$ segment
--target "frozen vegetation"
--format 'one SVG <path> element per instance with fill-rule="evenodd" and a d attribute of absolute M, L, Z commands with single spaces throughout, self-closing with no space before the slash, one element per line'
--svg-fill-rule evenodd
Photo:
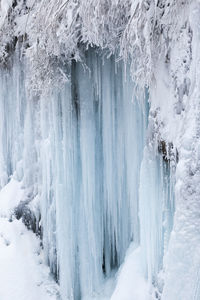
<path fill-rule="evenodd" d="M 200 190 L 199 186 L 200 170 L 200 1 L 195 0 L 14 0 L 1 0 L 0 9 L 0 300 L 7 300 L 157 300 L 200 300 Z"/>

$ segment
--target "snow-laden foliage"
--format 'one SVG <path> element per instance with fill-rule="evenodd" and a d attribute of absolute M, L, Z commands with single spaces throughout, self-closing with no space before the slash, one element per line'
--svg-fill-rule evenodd
<path fill-rule="evenodd" d="M 33 88 L 40 90 L 44 88 L 44 83 L 49 84 L 67 80 L 66 62 L 73 60 L 82 60 L 82 50 L 90 46 L 107 49 L 108 53 L 116 53 L 121 58 L 127 61 L 131 60 L 132 68 L 132 76 L 141 86 L 149 85 L 154 77 L 155 67 L 158 57 L 162 56 L 166 57 L 166 62 L 170 61 L 170 56 L 172 45 L 178 38 L 181 28 L 186 25 L 187 21 L 189 0 L 171 0 L 167 1 L 161 0 L 137 0 L 133 1 L 129 0 L 98 0 L 94 1 L 80 0 L 49 0 L 41 0 L 31 1 L 18 1 L 2 2 L 1 25 L 2 38 L 1 41 L 1 59 L 7 56 L 8 45 L 16 43 L 16 39 L 23 41 L 22 52 L 28 56 L 32 67 L 31 80 Z"/>
<path fill-rule="evenodd" d="M 157 65 L 157 60 L 161 57 L 165 58 L 167 64 L 170 60 L 170 55 L 173 45 L 178 37 L 181 28 L 187 21 L 187 17 L 188 1 L 168 1 L 162 0 L 154 1 L 146 0 L 144 1 L 133 1 L 132 8 L 132 15 L 125 29 L 122 37 L 120 41 L 120 49 L 121 57 L 125 59 L 131 57 L 132 65 L 132 74 L 134 79 L 143 86 L 146 84 L 149 85 L 154 79 L 155 68 Z"/>

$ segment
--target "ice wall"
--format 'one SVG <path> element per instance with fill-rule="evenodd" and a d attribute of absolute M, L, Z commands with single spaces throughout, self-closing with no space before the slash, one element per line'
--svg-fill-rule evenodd
<path fill-rule="evenodd" d="M 159 140 L 155 138 L 150 125 L 147 132 L 149 114 L 148 93 L 137 89 L 132 82 L 129 69 L 122 62 L 116 63 L 114 55 L 107 59 L 106 53 L 95 49 L 85 51 L 84 64 L 74 62 L 67 67 L 70 75 L 69 81 L 61 88 L 55 88 L 47 95 L 30 97 L 26 84 L 26 74 L 28 67 L 25 61 L 21 62 L 17 50 L 13 60 L 13 67 L 1 72 L 0 79 L 0 159 L 0 174 L 1 186 L 5 185 L 13 176 L 22 183 L 27 192 L 28 202 L 36 217 L 36 233 L 42 225 L 42 238 L 46 261 L 60 286 L 62 300 L 87 298 L 98 292 L 105 280 L 113 276 L 124 260 L 126 252 L 131 242 L 141 247 L 141 258 L 144 278 L 149 282 L 149 290 L 153 297 L 161 293 L 163 288 L 162 272 L 163 266 L 163 257 L 166 251 L 173 223 L 174 203 L 170 161 L 159 147 Z"/>
<path fill-rule="evenodd" d="M 172 228 L 173 228 L 173 218 L 175 209 L 174 188 L 174 166 L 172 161 L 167 161 L 157 149 L 153 148 L 149 145 L 147 145 L 144 150 L 144 157 L 141 165 L 140 180 L 139 199 L 140 235 L 140 243 L 142 255 L 142 264 L 144 275 L 149 284 L 149 290 L 152 295 L 152 299 L 161 299 L 164 284 L 163 275 L 164 268 L 163 267 L 163 258 L 166 254 L 168 249 L 168 245 Z"/>
<path fill-rule="evenodd" d="M 52 237 L 48 228 L 56 226 L 57 251 L 59 266 L 59 274 L 63 299 L 72 298 L 78 299 L 98 290 L 103 281 L 105 276 L 109 277 L 113 270 L 117 269 L 124 259 L 125 253 L 131 241 L 139 242 L 138 197 L 139 174 L 143 151 L 148 112 L 148 105 L 144 95 L 139 104 L 133 92 L 133 85 L 129 76 L 125 76 L 123 64 L 115 64 L 114 57 L 103 60 L 95 51 L 87 51 L 86 56 L 86 69 L 80 64 L 73 63 L 71 67 L 71 81 L 62 92 L 52 95 L 48 102 L 44 98 L 41 103 L 41 123 L 43 135 L 42 160 L 48 168 L 42 167 L 42 175 L 45 180 L 42 189 L 44 240 L 46 245 L 52 245 Z M 50 263 L 54 263 L 55 248 L 50 248 Z M 52 194 L 48 193 L 52 188 Z M 51 209 L 47 210 L 50 204 Z"/>
<path fill-rule="evenodd" d="M 1 140 L 0 163 L 0 183 L 1 189 L 8 181 L 9 176 L 13 174 L 17 170 L 18 164 L 22 158 L 24 146 L 23 142 L 24 118 L 24 113 L 26 105 L 24 85 L 23 74 L 20 70 L 20 66 L 15 66 L 11 69 L 5 70 L 1 70 L 0 82 L 1 88 L 1 92 L 0 111 L 1 115 L 0 122 L 0 136 Z"/>

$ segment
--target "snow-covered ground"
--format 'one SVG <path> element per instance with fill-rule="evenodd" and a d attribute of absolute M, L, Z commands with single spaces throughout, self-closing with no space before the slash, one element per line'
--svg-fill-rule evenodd
<path fill-rule="evenodd" d="M 109 279 L 107 279 L 101 289 L 94 295 L 90 297 L 84 297 L 84 300 L 150 300 L 149 286 L 143 275 L 141 257 L 141 249 L 133 243 L 129 247 L 127 251 L 125 259 L 117 273 Z"/>
<path fill-rule="evenodd" d="M 141 267 L 142 266 L 141 262 L 141 258 L 140 249 L 139 247 L 135 249 L 135 245 L 133 243 L 129 248 L 124 263 L 119 271 L 119 273 L 116 286 L 113 294 L 111 298 L 111 300 L 149 300 L 148 287 L 147 281 L 145 280 Z"/>
<path fill-rule="evenodd" d="M 0 300 L 54 300 L 59 299 L 57 285 L 51 277 L 49 269 L 43 262 L 43 255 L 40 243 L 40 239 L 31 231 L 27 229 L 21 220 L 14 219 L 11 221 L 10 216 L 16 204 L 20 202 L 23 192 L 20 188 L 20 183 L 13 179 L 0 192 Z"/>

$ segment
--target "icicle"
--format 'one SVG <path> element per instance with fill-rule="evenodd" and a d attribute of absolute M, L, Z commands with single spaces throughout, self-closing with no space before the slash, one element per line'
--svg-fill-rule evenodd
<path fill-rule="evenodd" d="M 49 104 L 44 102 L 41 107 L 41 126 L 43 134 L 42 169 L 43 178 L 42 187 L 42 207 L 44 234 L 44 243 L 51 265 L 56 258 L 50 254 L 50 246 L 57 249 L 57 253 L 62 299 L 79 299 L 79 297 L 86 297 L 99 290 L 105 277 L 110 277 L 113 271 L 117 269 L 123 260 L 127 249 L 131 241 L 139 242 L 138 197 L 139 173 L 143 150 L 148 111 L 143 112 L 137 99 L 132 102 L 133 94 L 133 84 L 128 74 L 126 82 L 122 64 L 115 65 L 114 57 L 104 61 L 95 51 L 88 50 L 85 62 L 89 69 L 84 69 L 81 64 L 73 62 L 71 68 L 71 81 L 62 92 L 53 93 Z M 56 229 L 56 242 L 52 234 Z M 51 199 L 47 192 L 52 189 Z M 54 216 L 56 210 L 56 221 Z"/>
<path fill-rule="evenodd" d="M 147 146 L 146 145 L 144 152 L 144 156 L 141 167 L 140 180 L 140 188 L 139 192 L 140 198 L 139 212 L 140 220 L 140 228 L 141 244 L 143 267 L 144 273 L 151 287 L 152 284 L 161 294 L 164 283 L 160 283 L 159 274 L 163 267 L 163 258 L 167 248 L 170 234 L 172 229 L 174 210 L 174 193 L 172 189 L 174 188 L 173 180 L 170 169 L 170 161 L 165 161 L 161 154 Z"/>
<path fill-rule="evenodd" d="M 162 267 L 163 256 L 167 246 L 173 222 L 173 203 L 169 171 L 161 156 L 153 154 L 146 145 L 143 158 L 143 151 L 146 140 L 146 134 L 148 115 L 148 93 L 140 90 L 135 96 L 136 88 L 131 80 L 129 67 L 125 69 L 122 62 L 116 63 L 114 55 L 108 59 L 95 49 L 89 49 L 85 54 L 85 69 L 81 63 L 72 61 L 70 79 L 61 90 L 55 89 L 46 97 L 42 96 L 38 99 L 29 99 L 26 94 L 24 74 L 21 69 L 27 65 L 16 60 L 11 71 L 5 71 L 0 77 L 0 154 L 0 174 L 1 186 L 5 185 L 13 173 L 17 180 L 22 181 L 29 201 L 33 200 L 39 203 L 40 212 L 37 211 L 37 227 L 42 226 L 42 239 L 46 261 L 60 286 L 62 300 L 87 298 L 99 292 L 105 280 L 112 277 L 124 260 L 126 252 L 131 242 L 137 245 L 141 244 L 141 249 L 144 265 L 144 271 L 152 285 L 157 286 L 157 276 Z M 39 222 L 41 212 L 41 225 Z"/>

